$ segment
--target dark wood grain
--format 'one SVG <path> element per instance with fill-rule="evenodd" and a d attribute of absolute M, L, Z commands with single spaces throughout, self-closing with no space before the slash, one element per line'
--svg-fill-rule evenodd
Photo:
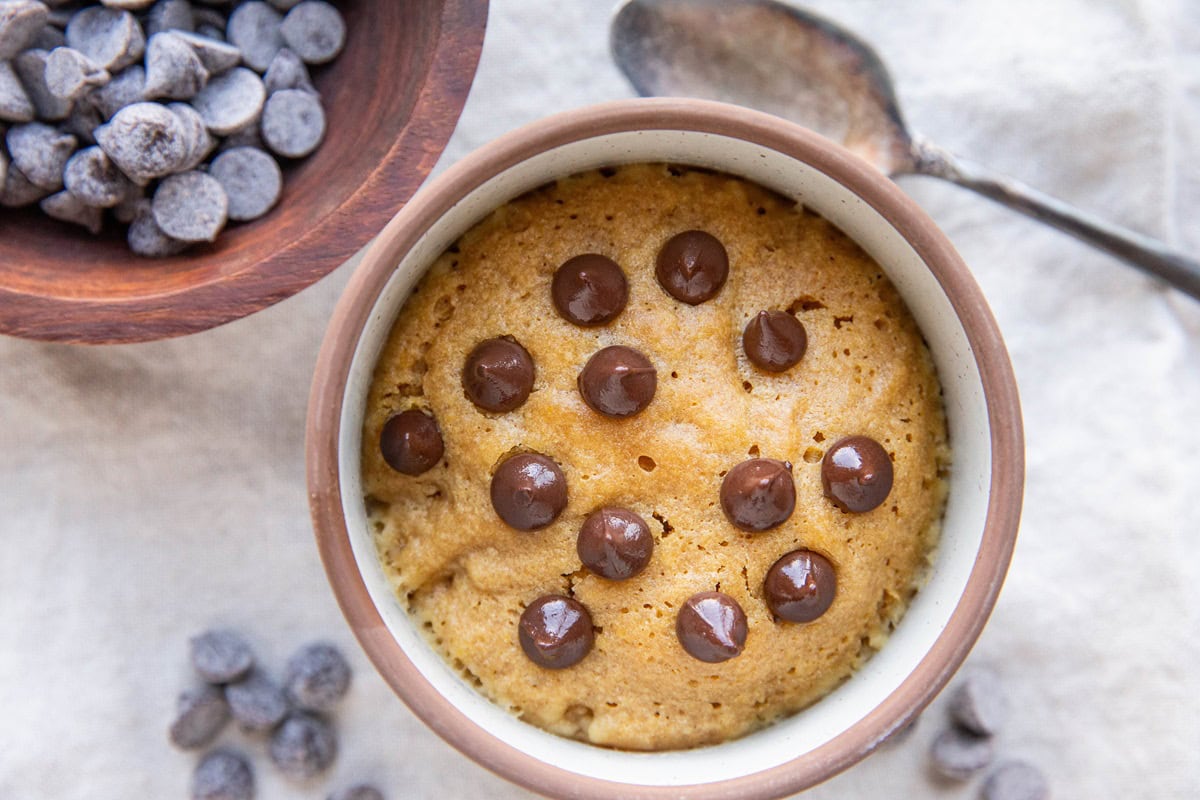
<path fill-rule="evenodd" d="M 0 334 L 72 343 L 114 343 L 154 340 L 197 332 L 237 319 L 289 297 L 339 266 L 380 230 L 417 189 L 434 166 L 454 128 L 475 74 L 487 19 L 488 0 L 355 0 L 339 4 L 347 18 L 348 42 L 340 58 L 314 76 L 325 104 L 329 123 L 326 141 L 311 158 L 286 166 L 283 200 L 269 215 L 252 223 L 230 226 L 215 243 L 177 257 L 158 260 L 140 259 L 127 250 L 121 230 L 96 238 L 75 227 L 51 220 L 32 209 L 0 209 Z"/>

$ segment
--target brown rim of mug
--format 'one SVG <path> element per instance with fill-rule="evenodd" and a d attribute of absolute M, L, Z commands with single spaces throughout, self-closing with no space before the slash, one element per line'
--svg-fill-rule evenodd
<path fill-rule="evenodd" d="M 437 734 L 473 760 L 514 783 L 551 797 L 716 800 L 767 800 L 807 789 L 856 763 L 922 710 L 938 693 L 965 658 L 990 615 L 1010 561 L 1018 527 L 1024 480 L 1023 430 L 1012 367 L 994 319 L 977 284 L 950 242 L 918 205 L 878 170 L 844 149 L 793 123 L 756 111 L 718 103 L 686 99 L 620 100 L 562 113 L 517 129 L 475 151 L 434 180 L 386 226 L 355 272 L 335 310 L 319 355 L 310 396 L 306 440 L 309 498 L 318 547 L 337 600 L 366 653 L 395 692 Z M 986 403 L 992 452 L 990 489 L 984 534 L 967 586 L 943 631 L 912 673 L 871 712 L 830 741 L 781 765 L 735 779 L 685 786 L 644 786 L 583 776 L 529 756 L 483 730 L 428 683 L 393 638 L 372 601 L 352 553 L 339 487 L 338 446 L 344 395 L 351 362 L 361 334 L 382 289 L 404 255 L 427 229 L 460 199 L 493 176 L 530 157 L 560 145 L 607 134 L 638 130 L 681 130 L 710 133 L 748 141 L 808 163 L 850 189 L 892 224 L 916 251 L 944 289 L 962 324 L 979 368 Z"/>

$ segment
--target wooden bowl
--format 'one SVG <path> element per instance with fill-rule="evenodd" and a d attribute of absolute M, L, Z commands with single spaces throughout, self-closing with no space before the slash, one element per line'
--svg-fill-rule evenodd
<path fill-rule="evenodd" d="M 0 209 L 0 333 L 28 338 L 76 343 L 116 343 L 162 339 L 201 331 L 242 317 L 287 298 L 332 271 L 371 239 L 410 197 L 430 172 L 454 129 L 475 73 L 486 25 L 488 0 L 348 0 L 339 4 L 348 24 L 347 44 L 339 59 L 313 75 L 327 111 L 328 133 L 323 145 L 309 158 L 286 166 L 283 199 L 270 214 L 252 223 L 231 225 L 216 242 L 168 259 L 140 259 L 126 248 L 123 225 L 96 239 L 82 229 L 44 217 L 37 209 Z"/>

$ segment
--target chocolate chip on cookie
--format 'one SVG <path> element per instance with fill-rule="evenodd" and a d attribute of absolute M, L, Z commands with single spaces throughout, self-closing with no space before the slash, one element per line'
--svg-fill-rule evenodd
<path fill-rule="evenodd" d="M 740 654 L 745 646 L 748 630 L 747 619 L 741 607 L 732 597 L 720 592 L 701 592 L 690 597 L 679 610 L 676 621 L 677 638 L 685 650 L 696 659 L 709 663 L 723 662 Z"/>
<path fill-rule="evenodd" d="M 893 467 L 889 455 L 877 441 L 865 436 L 850 436 L 839 441 L 825 454 L 822 464 L 821 474 L 825 495 L 844 511 L 855 513 L 867 512 L 881 505 L 886 499 L 893 485 Z"/>
<path fill-rule="evenodd" d="M 656 265 L 656 276 L 661 286 L 668 294 L 689 305 L 696 305 L 712 298 L 719 292 L 728 277 L 729 265 L 727 252 L 721 242 L 709 233 L 697 229 L 678 234 L 667 241 L 658 254 Z"/>
<path fill-rule="evenodd" d="M 765 458 L 753 458 L 740 463 L 729 471 L 723 480 L 720 492 L 721 506 L 729 520 L 740 529 L 752 532 L 764 531 L 780 525 L 791 516 L 795 508 L 796 496 L 791 463 Z"/>
<path fill-rule="evenodd" d="M 583 565 L 599 576 L 612 580 L 622 580 L 637 574 L 648 564 L 653 551 L 654 541 L 648 525 L 641 516 L 625 508 L 605 507 L 592 513 L 583 523 L 577 541 L 577 551 Z"/>
<path fill-rule="evenodd" d="M 467 357 L 462 374 L 462 384 L 467 397 L 478 407 L 486 411 L 497 412 L 507 412 L 516 409 L 525 402 L 531 393 L 535 376 L 535 366 L 529 352 L 518 342 L 510 337 L 498 337 L 483 341 L 475 347 Z"/>
<path fill-rule="evenodd" d="M 807 349 L 807 335 L 803 324 L 789 313 L 782 311 L 760 311 L 746 326 L 743 333 L 743 349 L 748 359 L 761 369 L 771 372 L 783 372 L 799 362 Z"/>
<path fill-rule="evenodd" d="M 520 645 L 529 659 L 539 666 L 550 669 L 560 669 L 570 667 L 582 660 L 592 650 L 595 635 L 590 614 L 584 606 L 572 598 L 560 595 L 547 595 L 536 600 L 527 607 L 521 616 L 518 627 Z"/>
<path fill-rule="evenodd" d="M 618 345 L 604 348 L 593 355 L 585 365 L 578 378 L 578 388 L 585 402 L 594 410 L 606 416 L 621 418 L 631 416 L 643 410 L 653 399 L 657 386 L 657 374 L 655 368 L 646 356 L 632 348 Z"/>
<path fill-rule="evenodd" d="M 567 483 L 561 468 L 551 459 L 540 454 L 521 453 L 510 457 L 500 464 L 493 475 L 490 493 L 493 507 L 502 520 L 515 529 L 529 531 L 540 529 L 552 523 L 567 505 Z"/>
<path fill-rule="evenodd" d="M 573 257 L 562 264 L 554 274 L 551 287 L 552 299 L 557 310 L 562 317 L 578 326 L 594 326 L 606 324 L 616 318 L 625 307 L 628 297 L 628 286 L 626 276 L 618 264 L 606 256 L 592 253 Z"/>
<path fill-rule="evenodd" d="M 392 417 L 385 423 L 380 436 L 380 451 L 385 461 L 393 470 L 408 475 L 420 475 L 435 466 L 441 459 L 444 453 L 443 437 L 435 419 L 430 415 L 416 409 L 410 409 Z"/>
<path fill-rule="evenodd" d="M 768 607 L 777 618 L 792 622 L 807 623 L 819 618 L 832 605 L 836 592 L 836 575 L 834 567 L 827 558 L 813 551 L 801 549 L 790 552 L 777 560 L 769 570 L 764 582 L 764 594 Z"/>

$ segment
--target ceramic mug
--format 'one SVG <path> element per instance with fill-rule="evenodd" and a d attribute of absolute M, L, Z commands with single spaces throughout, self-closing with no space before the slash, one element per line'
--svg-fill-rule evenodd
<path fill-rule="evenodd" d="M 425 187 L 389 224 L 367 252 L 333 315 L 319 358 L 310 399 L 307 448 L 310 500 L 319 549 L 342 610 L 376 668 L 411 709 L 444 739 L 487 768 L 534 791 L 561 798 L 662 798 L 766 800 L 809 788 L 864 757 L 917 714 L 949 680 L 979 635 L 999 592 L 1015 542 L 1023 489 L 1023 438 L 1018 397 L 1008 357 L 993 317 L 966 266 L 933 221 L 886 177 L 847 150 L 792 123 L 751 110 L 701 100 L 625 100 L 566 112 L 515 130 L 463 159 Z M 942 385 L 953 455 L 948 504 L 930 574 L 887 643 L 841 686 L 811 707 L 744 737 L 709 747 L 656 753 L 625 752 L 562 738 L 521 721 L 479 694 L 433 650 L 386 580 L 368 525 L 360 476 L 361 431 L 367 395 L 377 358 L 410 291 L 439 254 L 491 211 L 525 192 L 564 176 L 606 165 L 638 162 L 671 162 L 706 167 L 739 176 L 795 199 L 835 224 L 878 262 L 906 301 L 928 344 Z"/>

